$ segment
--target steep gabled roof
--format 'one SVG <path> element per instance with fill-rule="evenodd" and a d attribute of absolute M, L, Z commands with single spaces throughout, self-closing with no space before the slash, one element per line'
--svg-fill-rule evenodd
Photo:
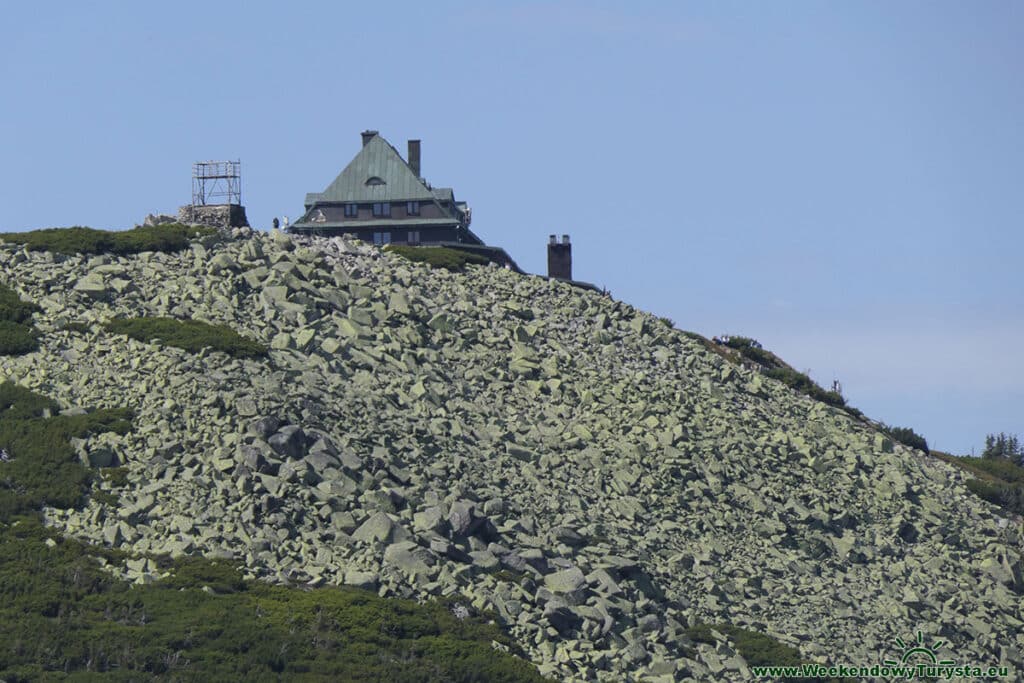
<path fill-rule="evenodd" d="M 336 179 L 321 193 L 308 194 L 306 198 L 307 208 L 316 202 L 369 202 L 392 201 L 432 201 L 435 197 L 422 180 L 415 175 L 407 163 L 391 145 L 378 135 L 374 135 L 362 148 Z"/>

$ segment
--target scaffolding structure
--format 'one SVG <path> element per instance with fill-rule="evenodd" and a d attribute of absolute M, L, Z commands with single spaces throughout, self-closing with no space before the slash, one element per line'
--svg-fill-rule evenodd
<path fill-rule="evenodd" d="M 232 205 L 241 205 L 241 192 L 240 161 L 208 161 L 193 163 L 192 186 L 192 207 L 223 204 Z M 215 201 L 221 199 L 225 201 Z"/>

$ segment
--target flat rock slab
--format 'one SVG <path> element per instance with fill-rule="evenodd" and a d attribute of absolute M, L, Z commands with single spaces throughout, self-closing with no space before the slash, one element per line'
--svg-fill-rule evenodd
<path fill-rule="evenodd" d="M 373 541 L 388 542 L 391 538 L 396 526 L 386 512 L 377 512 L 369 518 L 352 533 L 352 540 L 368 542 Z"/>
<path fill-rule="evenodd" d="M 571 568 L 549 574 L 544 577 L 544 583 L 547 588 L 553 592 L 563 594 L 576 592 L 586 587 L 587 583 L 586 578 L 581 570 L 577 567 Z"/>
<path fill-rule="evenodd" d="M 386 562 L 407 572 L 424 573 L 429 571 L 436 564 L 437 559 L 430 551 L 417 545 L 414 541 L 403 541 L 389 545 L 385 550 L 383 558 Z"/>

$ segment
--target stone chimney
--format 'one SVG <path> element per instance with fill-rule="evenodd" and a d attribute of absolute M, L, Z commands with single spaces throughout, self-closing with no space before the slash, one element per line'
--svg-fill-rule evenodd
<path fill-rule="evenodd" d="M 369 143 L 372 138 L 378 135 L 378 131 L 374 130 L 366 130 L 361 133 L 362 139 L 362 143 L 364 147 Z"/>
<path fill-rule="evenodd" d="M 561 244 L 557 240 L 556 235 L 549 235 L 548 252 L 548 277 L 557 279 L 572 280 L 572 261 L 571 246 L 569 235 L 563 233 Z"/>
<path fill-rule="evenodd" d="M 414 174 L 418 177 L 422 177 L 421 168 L 421 140 L 408 140 L 408 151 L 407 160 L 410 167 Z"/>

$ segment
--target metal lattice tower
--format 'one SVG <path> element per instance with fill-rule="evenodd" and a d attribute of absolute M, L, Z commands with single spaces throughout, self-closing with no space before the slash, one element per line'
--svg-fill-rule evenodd
<path fill-rule="evenodd" d="M 193 163 L 192 186 L 192 206 L 205 206 L 209 204 L 216 204 L 241 205 L 241 194 L 240 161 L 208 161 Z M 222 198 L 225 201 L 214 201 Z"/>

